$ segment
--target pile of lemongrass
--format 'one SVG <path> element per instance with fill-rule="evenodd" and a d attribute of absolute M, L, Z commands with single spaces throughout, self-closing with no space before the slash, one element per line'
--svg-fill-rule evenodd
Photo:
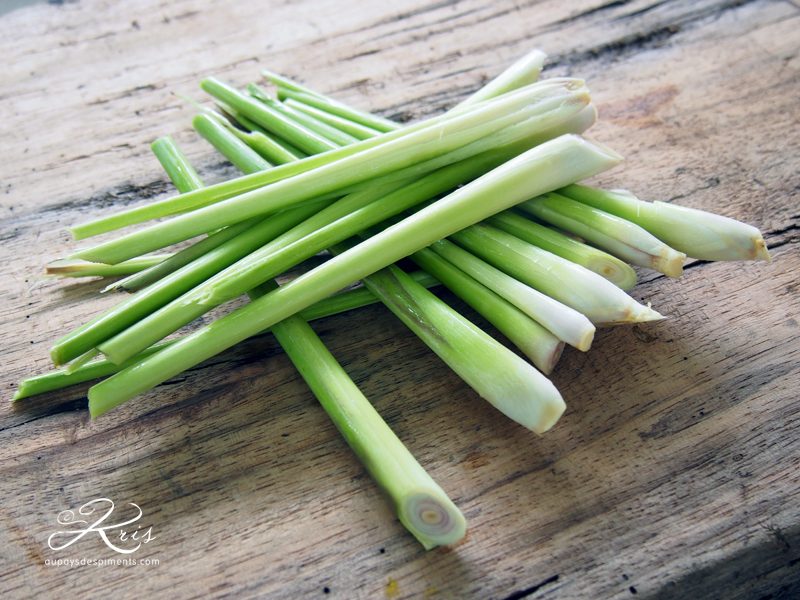
<path fill-rule="evenodd" d="M 587 352 L 598 325 L 655 321 L 662 315 L 626 294 L 637 283 L 633 264 L 679 278 L 686 257 L 707 260 L 769 260 L 759 230 L 729 218 L 661 202 L 643 202 L 628 192 L 598 189 L 576 183 L 615 165 L 622 159 L 611 150 L 580 136 L 597 117 L 584 82 L 567 78 L 537 80 L 546 56 L 534 50 L 447 114 L 408 126 L 357 110 L 269 71 L 263 73 L 276 95 L 253 83 L 243 92 L 211 78 L 201 85 L 217 102 L 215 109 L 201 108 L 193 123 L 195 130 L 246 175 L 208 187 L 169 136 L 155 141 L 152 149 L 180 194 L 72 227 L 74 238 L 81 239 L 166 217 L 170 217 L 49 264 L 48 274 L 69 277 L 125 277 L 106 287 L 136 293 L 58 340 L 50 353 L 59 369 L 21 382 L 15 400 L 107 376 L 88 391 L 90 413 L 94 418 L 250 336 L 271 331 L 349 444 L 394 503 L 400 520 L 426 548 L 457 542 L 467 530 L 463 515 L 396 437 L 309 326 L 308 321 L 380 301 L 482 397 L 513 420 L 540 434 L 551 428 L 565 410 L 564 400 L 548 378 L 566 344 Z M 446 286 L 507 338 L 527 361 L 440 300 L 429 288 Z M 247 294 L 251 302 L 182 337 L 165 339 L 212 309 Z M 330 259 L 279 286 L 274 280 L 324 250 Z M 153 253 L 193 238 L 194 242 L 173 254 Z M 393 263 L 407 257 L 420 268 L 410 273 Z"/>

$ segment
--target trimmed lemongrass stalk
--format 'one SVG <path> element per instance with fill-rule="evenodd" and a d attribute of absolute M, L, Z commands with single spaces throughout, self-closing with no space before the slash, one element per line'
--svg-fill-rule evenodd
<path fill-rule="evenodd" d="M 578 102 L 588 103 L 588 95 L 581 81 L 567 79 L 554 79 L 528 86 L 497 99 L 483 103 L 456 116 L 444 115 L 338 149 L 316 155 L 263 172 L 247 175 L 178 196 L 150 203 L 72 227 L 71 232 L 77 240 L 149 220 L 206 207 L 237 196 L 251 198 L 252 194 L 276 187 L 267 184 L 283 183 L 290 177 L 302 187 L 308 185 L 308 179 L 324 178 L 333 179 L 333 187 L 343 187 L 342 174 L 364 171 L 358 181 L 378 176 L 369 169 L 379 166 L 383 172 L 390 173 L 399 169 L 401 164 L 413 164 L 446 152 L 446 148 L 468 144 L 469 130 L 476 130 L 476 126 L 489 124 L 487 128 L 472 132 L 472 139 L 481 139 L 486 131 L 514 121 L 511 117 L 516 113 L 520 121 L 553 107 L 552 97 L 559 97 L 567 103 Z M 398 160 L 389 160 L 393 155 Z M 564 98 L 565 91 L 570 98 Z"/>
<path fill-rule="evenodd" d="M 375 480 L 385 491 L 390 498 L 401 522 L 426 549 L 455 543 L 465 536 L 466 522 L 462 514 L 440 487 L 421 466 L 388 426 L 306 322 L 296 317 L 290 317 L 274 327 L 275 336 L 341 434 Z"/>
<path fill-rule="evenodd" d="M 41 375 L 34 376 L 21 381 L 12 399 L 14 401 L 64 388 L 108 376 L 136 363 L 139 359 L 175 342 L 169 339 L 155 344 L 138 355 L 121 364 L 117 364 L 105 358 L 94 360 L 75 368 L 74 363 Z M 330 296 L 310 306 L 299 313 L 304 320 L 310 321 L 331 316 L 374 304 L 379 301 L 370 291 L 363 287 L 359 287 Z M 410 274 L 420 284 L 427 288 L 439 285 L 439 281 L 429 274 L 422 271 L 416 271 Z"/>
<path fill-rule="evenodd" d="M 225 228 L 206 237 L 175 253 L 160 263 L 140 272 L 113 283 L 102 290 L 103 293 L 114 290 L 121 289 L 132 292 L 142 289 L 187 265 L 262 221 L 260 218 L 254 218 Z"/>
<path fill-rule="evenodd" d="M 462 514 L 449 498 L 418 463 L 384 422 L 305 320 L 301 316 L 295 315 L 273 325 L 273 333 L 280 344 L 344 437 L 375 479 L 387 492 L 394 503 L 401 521 L 426 549 L 456 542 L 465 536 L 466 523 Z M 253 152 L 222 144 L 226 157 L 242 162 L 244 157 L 234 156 Z M 275 283 L 271 283 L 249 292 L 254 299 L 275 288 Z M 257 169 L 257 162 L 244 161 L 247 169 Z M 211 139 L 218 142 L 226 140 L 230 137 L 215 135 Z M 97 417 L 90 402 L 90 414 Z"/>
<path fill-rule="evenodd" d="M 174 255 L 168 254 L 161 254 L 137 257 L 114 265 L 96 263 L 80 260 L 60 259 L 47 264 L 45 268 L 46 275 L 75 278 L 82 277 L 114 277 L 135 274 L 159 264 Z"/>
<path fill-rule="evenodd" d="M 205 109 L 204 114 L 216 120 L 270 163 L 277 165 L 282 165 L 286 163 L 295 161 L 305 156 L 305 154 L 278 141 L 264 132 L 259 126 L 240 114 L 222 109 L 225 115 L 220 115 L 216 111 Z M 248 130 L 246 131 L 230 122 L 235 121 Z"/>
<path fill-rule="evenodd" d="M 576 310 L 535 289 L 489 264 L 480 258 L 447 240 L 441 240 L 431 245 L 431 250 L 494 291 L 547 329 L 559 339 L 582 351 L 587 351 L 591 345 L 596 328 L 588 318 Z"/>
<path fill-rule="evenodd" d="M 283 103 L 288 107 L 302 113 L 350 135 L 355 138 L 361 140 L 371 138 L 383 132 L 374 129 L 329 113 L 288 97 Z"/>
<path fill-rule="evenodd" d="M 617 164 L 622 158 L 608 149 L 574 135 L 565 135 L 537 146 L 398 223 L 277 289 L 197 330 L 174 344 L 101 382 L 89 390 L 89 401 L 110 409 L 174 376 L 364 277 L 453 233 L 529 198 L 591 176 Z"/>
<path fill-rule="evenodd" d="M 151 145 L 151 149 L 154 154 L 162 165 L 168 165 L 167 173 L 176 175 L 169 175 L 173 183 L 180 192 L 184 192 L 201 187 L 203 187 L 204 183 L 178 146 L 170 136 L 164 136 L 155 140 Z"/>
<path fill-rule="evenodd" d="M 363 278 L 365 286 L 477 393 L 509 418 L 529 429 L 540 434 L 551 428 L 563 413 L 566 407 L 561 395 L 552 383 L 531 365 L 494 339 L 413 280 L 403 271 L 395 266 L 390 266 Z"/>
<path fill-rule="evenodd" d="M 540 74 L 547 56 L 543 51 L 534 49 L 516 61 L 499 75 L 463 101 L 457 106 L 461 107 L 471 105 L 489 99 L 538 80 Z"/>
<path fill-rule="evenodd" d="M 615 285 L 592 271 L 538 247 L 527 243 L 512 235 L 487 225 L 479 224 L 454 234 L 451 239 L 508 274 L 585 315 L 596 325 L 649 321 L 663 318 L 660 314 L 646 306 L 640 304 Z"/>
<path fill-rule="evenodd" d="M 498 294 L 431 250 L 426 248 L 415 253 L 410 257 L 416 264 L 435 277 L 454 293 L 468 304 L 493 325 L 513 343 L 545 374 L 550 374 L 561 355 L 564 343 L 545 328 Z"/>
<path fill-rule="evenodd" d="M 266 169 L 273 166 L 258 153 L 254 151 L 243 141 L 235 135 L 230 135 L 230 131 L 217 120 L 206 114 L 201 113 L 195 116 L 192 122 L 193 128 L 206 140 L 214 139 L 226 146 L 219 151 L 233 163 L 236 168 L 246 173 L 250 173 Z M 220 135 L 223 131 L 227 135 Z"/>
<path fill-rule="evenodd" d="M 636 265 L 656 270 L 670 277 L 680 277 L 686 255 L 670 247 L 638 225 L 627 220 L 555 193 L 550 193 L 523 203 L 518 207 L 530 215 L 583 238 L 618 257 Z"/>
<path fill-rule="evenodd" d="M 212 77 L 204 79 L 201 83 L 201 88 L 216 99 L 250 119 L 266 130 L 271 132 L 286 140 L 304 152 L 314 154 L 332 150 L 335 146 L 314 132 L 306 128 L 287 123 L 284 115 L 268 106 L 251 97 L 241 93 L 228 85 Z"/>
<path fill-rule="evenodd" d="M 628 264 L 604 251 L 588 245 L 551 228 L 532 221 L 512 211 L 505 211 L 489 218 L 486 222 L 531 244 L 535 245 L 578 264 L 601 275 L 622 289 L 627 291 L 635 286 L 637 279 L 636 273 Z"/>
<path fill-rule="evenodd" d="M 407 185 L 402 181 L 374 185 L 344 197 L 200 284 L 100 344 L 100 351 L 116 362 L 121 362 L 201 316 L 216 306 L 240 296 L 261 283 L 276 276 L 333 244 L 344 240 L 373 225 L 476 177 L 514 155 L 514 150 L 506 153 L 487 153 L 447 166 Z"/>
<path fill-rule="evenodd" d="M 190 263 L 153 283 L 57 341 L 51 349 L 51 358 L 56 365 L 64 364 L 122 331 L 238 260 L 312 215 L 327 204 L 323 201 L 305 205 L 285 211 L 265 220 L 200 256 Z"/>
<path fill-rule="evenodd" d="M 262 88 L 255 84 L 249 84 L 247 88 L 249 94 L 253 97 L 296 122 L 323 136 L 329 141 L 336 143 L 338 145 L 345 145 L 357 142 L 360 138 L 355 137 L 342 130 L 336 128 L 323 121 L 301 111 L 292 109 L 287 105 L 273 98 Z M 375 131 L 375 136 L 381 132 Z"/>
<path fill-rule="evenodd" d="M 51 349 L 51 358 L 56 365 L 62 364 L 99 345 L 130 327 L 140 327 L 150 314 L 197 286 L 223 269 L 304 221 L 326 205 L 324 201 L 291 209 L 262 220 L 257 219 L 233 225 L 201 241 L 184 251 L 197 254 L 197 247 L 203 247 L 207 251 L 173 272 L 155 281 L 150 286 L 58 340 Z M 237 138 L 224 126 L 207 130 L 208 140 L 228 158 L 233 159 L 245 168 L 252 169 L 260 168 L 256 153 L 247 146 L 231 143 Z M 172 171 L 173 163 L 168 162 L 163 165 L 171 177 L 176 177 L 176 184 L 184 188 L 192 182 L 180 180 L 181 173 Z M 149 343 L 128 352 L 126 358 L 132 357 L 148 347 Z M 154 338 L 153 342 L 158 341 L 162 336 Z M 126 359 L 118 359 L 119 364 Z"/>
<path fill-rule="evenodd" d="M 614 256 L 565 235 L 560 232 L 533 222 L 511 211 L 503 211 L 489 220 L 494 225 L 527 241 L 573 261 L 602 275 L 623 289 L 628 290 L 634 287 L 637 279 L 635 271 L 626 263 Z M 477 94 L 463 102 L 460 106 L 466 106 L 530 83 L 536 80 L 546 55 L 535 49 L 486 86 L 487 91 Z M 581 133 L 593 123 L 596 117 L 594 107 L 588 106 L 576 120 L 575 130 L 571 133 Z M 393 124 L 394 129 L 402 128 L 400 124 Z M 314 93 L 306 88 L 306 93 Z"/>
<path fill-rule="evenodd" d="M 657 201 L 649 202 L 641 200 L 626 190 L 607 190 L 580 185 L 572 185 L 558 191 L 563 195 L 630 221 L 642 227 L 667 244 L 693 258 L 712 261 L 755 260 L 771 260 L 760 230 L 752 226 L 727 217 L 700 210 Z"/>
<path fill-rule="evenodd" d="M 291 89 L 283 84 L 286 80 L 266 71 L 262 71 L 263 75 L 277 86 L 279 100 L 285 100 L 290 98 L 305 105 L 314 107 L 329 114 L 337 116 L 346 120 L 380 132 L 388 132 L 393 130 L 395 126 L 393 122 L 376 115 L 355 109 L 342 103 L 318 93 Z"/>

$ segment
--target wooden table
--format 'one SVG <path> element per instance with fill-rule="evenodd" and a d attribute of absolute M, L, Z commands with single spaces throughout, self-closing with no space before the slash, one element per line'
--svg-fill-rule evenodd
<path fill-rule="evenodd" d="M 405 530 L 270 336 L 253 339 L 93 423 L 86 410 L 85 385 L 3 408 L 0 417 L 0 597 L 167 597 L 498 598 L 787 598 L 800 596 L 800 497 L 798 271 L 798 151 L 800 147 L 800 9 L 791 1 L 502 1 L 347 3 L 330 0 L 230 3 L 207 0 L 27 3 L 0 16 L 2 157 L 0 166 L 3 386 L 9 398 L 18 379 L 49 369 L 48 348 L 55 338 L 117 299 L 98 295 L 102 282 L 78 283 L 43 279 L 42 265 L 74 248 L 64 226 L 172 193 L 147 147 L 158 135 L 173 133 L 210 182 L 234 175 L 188 128 L 192 110 L 172 92 L 200 98 L 197 81 L 210 73 L 239 85 L 255 79 L 263 66 L 294 77 L 350 103 L 393 117 L 416 119 L 444 111 L 533 46 L 551 54 L 548 74 L 586 77 L 602 116 L 592 135 L 627 156 L 626 164 L 596 181 L 732 216 L 760 227 L 772 251 L 772 263 L 689 263 L 680 281 L 643 271 L 634 295 L 670 317 L 659 324 L 601 330 L 590 353 L 566 352 L 553 377 L 570 407 L 556 429 L 539 438 L 490 409 L 380 306 L 325 320 L 315 328 L 395 431 L 460 506 L 470 523 L 468 538 L 455 548 L 425 552 Z M 134 554 L 137 566 L 53 565 L 53 560 L 120 558 L 94 534 L 59 552 L 47 547 L 59 512 L 101 497 L 115 500 L 120 519 L 139 505 L 153 538 Z"/>

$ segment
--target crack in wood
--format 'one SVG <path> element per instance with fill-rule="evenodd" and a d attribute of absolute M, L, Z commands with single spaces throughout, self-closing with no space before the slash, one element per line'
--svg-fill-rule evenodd
<path fill-rule="evenodd" d="M 560 576 L 558 573 L 530 587 L 517 591 L 513 592 L 504 598 L 504 600 L 520 600 L 528 597 L 535 593 L 544 587 L 558 581 Z"/>

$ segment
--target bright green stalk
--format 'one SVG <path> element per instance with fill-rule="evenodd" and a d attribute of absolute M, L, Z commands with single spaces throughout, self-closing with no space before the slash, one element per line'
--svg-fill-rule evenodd
<path fill-rule="evenodd" d="M 468 106 L 495 97 L 512 90 L 537 81 L 547 56 L 542 50 L 534 49 L 511 65 L 497 77 L 482 87 L 476 92 L 458 105 L 458 107 Z"/>
<path fill-rule="evenodd" d="M 259 86 L 255 84 L 249 84 L 247 89 L 249 94 L 261 102 L 280 112 L 297 123 L 304 126 L 332 142 L 340 146 L 354 143 L 363 138 L 357 138 L 347 133 L 343 130 L 336 129 L 327 123 L 301 111 L 291 109 L 285 104 L 269 96 L 269 94 Z"/>
<path fill-rule="evenodd" d="M 518 207 L 523 211 L 537 218 L 583 238 L 618 257 L 638 266 L 647 267 L 676 278 L 681 275 L 686 255 L 673 249 L 636 224 L 627 220 L 555 193 L 550 193 L 523 203 Z"/>
<path fill-rule="evenodd" d="M 501 153 L 488 153 L 442 168 L 406 186 L 403 181 L 373 186 L 346 196 L 238 261 L 151 314 L 143 318 L 102 343 L 99 347 L 104 354 L 116 362 L 121 362 L 221 304 L 239 296 L 263 282 L 276 276 L 322 250 L 390 217 L 474 178 L 513 155 L 515 151 Z"/>
<path fill-rule="evenodd" d="M 414 253 L 411 257 L 414 262 L 441 282 L 491 323 L 524 353 L 543 373 L 548 374 L 552 371 L 562 352 L 564 344 L 545 328 L 489 288 L 485 286 L 445 259 L 427 248 Z"/>
<path fill-rule="evenodd" d="M 383 132 L 377 130 L 343 118 L 290 98 L 284 101 L 286 106 L 312 117 L 324 123 L 348 134 L 359 140 L 367 139 L 379 135 Z"/>
<path fill-rule="evenodd" d="M 595 329 L 590 320 L 578 311 L 531 287 L 514 278 L 447 240 L 441 240 L 430 246 L 434 252 L 497 293 L 513 305 L 546 328 L 559 339 L 583 351 L 588 351 L 594 336 Z"/>
<path fill-rule="evenodd" d="M 488 335 L 416 282 L 398 267 L 391 266 L 364 277 L 364 284 L 379 299 L 456 373 L 482 397 L 510 418 L 537 433 L 543 433 L 553 426 L 565 409 L 564 401 L 554 385 L 543 375 L 528 363 Z"/>
<path fill-rule="evenodd" d="M 504 96 L 505 100 L 485 103 L 482 107 L 463 113 L 441 125 L 420 130 L 412 134 L 296 176 L 168 220 L 94 247 L 74 253 L 70 258 L 81 258 L 98 262 L 115 263 L 260 214 L 265 214 L 384 175 L 405 177 L 404 167 L 411 169 L 422 164 L 424 174 L 437 167 L 437 160 L 454 162 L 463 158 L 458 151 L 469 147 L 473 155 L 497 144 L 506 130 L 517 131 L 516 125 L 534 122 L 519 134 L 530 137 L 568 121 L 573 114 L 582 110 L 589 101 L 588 94 L 580 83 L 569 81 L 564 84 L 535 84 L 526 90 Z M 378 139 L 374 138 L 344 148 L 354 148 Z M 380 138 L 388 138 L 393 134 L 385 134 Z"/>
<path fill-rule="evenodd" d="M 79 260 L 62 259 L 54 261 L 45 266 L 46 274 L 61 277 L 113 277 L 133 274 L 161 263 L 173 255 L 167 254 L 149 255 L 134 258 L 115 265 L 109 265 L 101 263 L 95 263 Z"/>
<path fill-rule="evenodd" d="M 166 346 L 172 344 L 176 340 L 169 340 L 157 343 L 120 365 L 105 358 L 101 358 L 85 364 L 77 368 L 73 368 L 73 362 L 67 367 L 58 369 L 21 381 L 14 395 L 14 401 L 64 388 L 111 375 Z M 304 320 L 310 321 L 346 312 L 376 303 L 378 299 L 366 288 L 360 287 L 330 296 L 310 306 L 299 313 Z M 410 274 L 423 287 L 432 287 L 440 283 L 428 273 L 417 271 Z"/>
<path fill-rule="evenodd" d="M 176 174 L 172 180 L 180 192 L 184 192 L 204 186 L 204 183 L 178 146 L 170 136 L 164 136 L 154 141 L 151 145 L 151 149 L 161 164 L 170 166 L 168 172 Z M 176 180 L 182 185 L 177 185 Z"/>
<path fill-rule="evenodd" d="M 251 149 L 246 143 L 234 135 L 217 120 L 206 114 L 201 113 L 195 116 L 192 122 L 194 129 L 205 139 L 224 140 L 217 148 L 223 156 L 233 163 L 235 167 L 246 173 L 250 173 L 267 169 L 272 165 L 259 154 Z"/>
<path fill-rule="evenodd" d="M 573 261 L 599 273 L 625 290 L 631 289 L 636 284 L 636 273 L 628 264 L 603 251 L 571 238 L 557 231 L 532 222 L 511 211 L 505 211 L 489 219 L 492 224 L 527 241 Z M 482 90 L 463 102 L 458 106 L 467 106 L 531 83 L 537 79 L 546 55 L 538 50 L 534 50 L 520 60 L 487 85 Z M 578 126 L 574 132 L 579 133 L 594 122 L 595 116 L 593 107 L 587 107 L 588 111 L 581 120 L 586 121 L 585 126 Z M 403 126 L 389 122 L 397 130 Z M 310 90 L 304 88 L 305 93 L 314 93 Z"/>
<path fill-rule="evenodd" d="M 195 286 L 310 216 L 325 205 L 325 201 L 305 205 L 283 212 L 264 220 L 234 238 L 204 254 L 182 268 L 155 282 L 57 341 L 51 349 L 51 358 L 56 365 L 64 364 L 127 328 Z"/>
<path fill-rule="evenodd" d="M 227 110 L 222 109 L 225 114 L 230 114 L 230 119 L 237 122 L 249 131 L 244 131 L 232 123 L 227 116 L 218 115 L 215 111 L 206 111 L 207 115 L 218 120 L 221 124 L 269 162 L 276 165 L 281 165 L 295 161 L 305 156 L 302 152 L 294 148 L 289 147 L 287 143 L 279 141 L 269 135 L 256 124 L 227 106 Z"/>
<path fill-rule="evenodd" d="M 572 185 L 558 191 L 566 196 L 635 223 L 680 252 L 697 259 L 713 261 L 724 260 L 770 260 L 768 251 L 760 231 L 756 228 L 730 218 L 704 211 L 661 202 L 647 202 L 639 199 L 626 190 L 606 190 L 580 185 Z"/>
<path fill-rule="evenodd" d="M 466 525 L 463 515 L 408 451 L 385 423 L 304 319 L 295 315 L 273 325 L 273 334 L 347 441 L 379 484 L 385 489 L 394 503 L 401 521 L 426 549 L 456 542 L 464 536 Z M 230 137 L 217 134 L 211 138 L 229 152 L 237 152 L 224 143 Z M 251 150 L 238 152 L 246 156 L 230 157 L 252 169 L 258 162 L 243 160 Z M 256 298 L 277 286 L 272 283 L 263 289 L 252 290 L 251 297 Z M 90 400 L 90 414 L 97 417 Z"/>
<path fill-rule="evenodd" d="M 287 123 L 285 116 L 253 98 L 239 92 L 233 88 L 215 78 L 206 78 L 201 83 L 201 88 L 216 99 L 252 120 L 265 129 L 283 138 L 301 150 L 311 154 L 321 153 L 336 148 L 329 142 L 310 130 Z"/>
<path fill-rule="evenodd" d="M 381 162 L 383 154 L 405 148 L 414 148 L 416 144 L 436 138 L 454 129 L 469 128 L 471 124 L 482 123 L 504 113 L 513 112 L 539 97 L 546 96 L 546 92 L 558 91 L 558 87 L 573 91 L 575 98 L 588 95 L 577 80 L 558 80 L 554 79 L 527 87 L 459 114 L 457 119 L 449 115 L 443 115 L 380 136 L 274 168 L 267 171 L 244 176 L 181 195 L 150 203 L 72 227 L 71 231 L 76 240 L 150 220 L 193 210 L 213 204 L 313 170 L 318 171 L 334 162 L 347 168 L 360 168 L 373 162 Z M 346 157 L 354 160 L 342 162 Z M 330 175 L 330 171 L 325 171 L 325 176 Z M 395 168 L 387 168 L 388 173 Z"/>
<path fill-rule="evenodd" d="M 159 264 L 114 283 L 103 290 L 104 292 L 116 289 L 124 289 L 128 291 L 135 291 L 143 288 L 175 271 L 248 229 L 263 220 L 257 217 L 227 227 L 181 250 Z M 261 132 L 244 132 L 230 124 L 228 120 L 212 111 L 206 111 L 206 117 L 214 120 L 260 155 L 278 164 L 298 160 L 295 156 L 280 144 Z M 252 157 L 240 166 L 250 169 L 267 168 L 260 162 Z M 228 136 L 214 128 L 215 133 L 209 133 L 210 139 L 214 140 L 218 139 L 223 140 Z M 228 141 L 226 145 L 234 148 L 233 144 Z M 181 188 L 182 192 L 189 190 Z"/>
<path fill-rule="evenodd" d="M 138 291 L 191 263 L 202 256 L 232 239 L 263 220 L 259 218 L 254 218 L 227 227 L 204 238 L 173 254 L 162 262 L 145 270 L 127 277 L 108 286 L 101 291 L 106 292 L 118 289 L 124 289 L 128 291 Z"/>
<path fill-rule="evenodd" d="M 308 106 L 314 107 L 328 113 L 375 130 L 381 132 L 391 132 L 396 126 L 393 122 L 378 116 L 355 109 L 330 98 L 321 95 L 317 93 L 310 94 L 292 90 L 278 84 L 278 96 L 280 100 L 292 99 Z"/>
<path fill-rule="evenodd" d="M 523 240 L 583 266 L 601 275 L 622 289 L 627 291 L 635 286 L 637 279 L 635 271 L 625 262 L 601 250 L 588 245 L 551 228 L 532 221 L 512 211 L 505 211 L 487 220 L 487 224 L 492 225 Z"/>
<path fill-rule="evenodd" d="M 466 523 L 462 514 L 445 493 L 418 463 L 348 376 L 307 323 L 296 317 L 291 317 L 275 327 L 274 334 L 344 438 L 365 466 L 370 474 L 389 496 L 402 523 L 426 549 L 457 542 L 465 535 Z"/>
<path fill-rule="evenodd" d="M 663 318 L 660 314 L 646 306 L 641 305 L 619 288 L 604 278 L 585 268 L 487 225 L 480 224 L 453 235 L 451 239 L 508 274 L 585 315 L 596 325 L 616 323 L 649 321 Z"/>
<path fill-rule="evenodd" d="M 89 400 L 99 409 L 108 410 L 299 311 L 338 290 L 469 225 L 480 221 L 525 199 L 591 176 L 618 163 L 622 157 L 577 136 L 566 135 L 535 147 L 440 200 L 281 287 L 201 328 L 172 345 L 107 379 L 89 390 Z"/>

